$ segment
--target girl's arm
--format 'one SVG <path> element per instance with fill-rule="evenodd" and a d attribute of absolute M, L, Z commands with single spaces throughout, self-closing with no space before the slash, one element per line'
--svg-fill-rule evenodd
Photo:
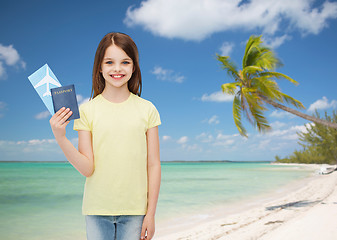
<path fill-rule="evenodd" d="M 68 109 L 62 108 L 54 114 L 50 120 L 50 124 L 54 135 L 57 142 L 61 148 L 67 159 L 81 174 L 87 177 L 91 176 L 94 170 L 94 162 L 92 146 L 92 137 L 90 131 L 78 131 L 78 151 L 74 146 L 65 136 L 66 132 L 66 127 L 70 121 L 64 121 L 71 116 L 72 112 Z"/>
<path fill-rule="evenodd" d="M 159 193 L 161 178 L 161 166 L 160 161 L 159 140 L 158 127 L 154 127 L 147 130 L 147 151 L 148 157 L 147 161 L 148 165 L 148 207 L 146 215 L 144 219 L 143 224 L 141 236 L 144 240 L 146 230 L 147 232 L 147 239 L 152 239 L 155 231 L 155 215 L 156 209 Z"/>

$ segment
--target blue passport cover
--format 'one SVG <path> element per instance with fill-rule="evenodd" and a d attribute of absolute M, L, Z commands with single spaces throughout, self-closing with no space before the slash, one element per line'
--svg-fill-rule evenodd
<path fill-rule="evenodd" d="M 80 118 L 77 100 L 76 97 L 75 88 L 73 84 L 71 85 L 56 88 L 52 88 L 51 91 L 52 99 L 55 113 L 60 109 L 63 107 L 70 108 L 70 109 L 73 113 L 72 114 L 67 120 L 71 120 Z"/>

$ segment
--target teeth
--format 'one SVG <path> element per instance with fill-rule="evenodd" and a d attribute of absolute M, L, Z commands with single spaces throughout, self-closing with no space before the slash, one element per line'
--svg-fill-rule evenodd
<path fill-rule="evenodd" d="M 124 76 L 122 75 L 112 75 L 112 77 L 116 78 L 120 78 Z"/>

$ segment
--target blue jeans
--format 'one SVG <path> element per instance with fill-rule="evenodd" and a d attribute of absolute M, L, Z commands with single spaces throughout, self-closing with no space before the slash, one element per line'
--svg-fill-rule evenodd
<path fill-rule="evenodd" d="M 139 240 L 141 236 L 141 232 L 144 215 L 133 215 L 111 216 L 89 215 L 85 215 L 86 222 L 87 240 Z"/>

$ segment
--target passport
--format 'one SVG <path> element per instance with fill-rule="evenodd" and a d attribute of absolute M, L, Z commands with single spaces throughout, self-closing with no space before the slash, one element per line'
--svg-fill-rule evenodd
<path fill-rule="evenodd" d="M 52 100 L 50 89 L 54 87 L 60 87 L 62 86 L 50 68 L 46 63 L 44 66 L 43 66 L 28 77 L 29 80 L 41 99 L 52 116 L 54 113 L 53 105 Z"/>
<path fill-rule="evenodd" d="M 63 107 L 68 108 L 73 112 L 72 115 L 66 120 L 71 120 L 80 118 L 77 100 L 76 97 L 75 88 L 73 84 L 72 85 L 64 86 L 56 88 L 52 88 L 51 90 L 51 94 L 53 103 L 54 111 L 55 113 L 60 109 Z"/>

